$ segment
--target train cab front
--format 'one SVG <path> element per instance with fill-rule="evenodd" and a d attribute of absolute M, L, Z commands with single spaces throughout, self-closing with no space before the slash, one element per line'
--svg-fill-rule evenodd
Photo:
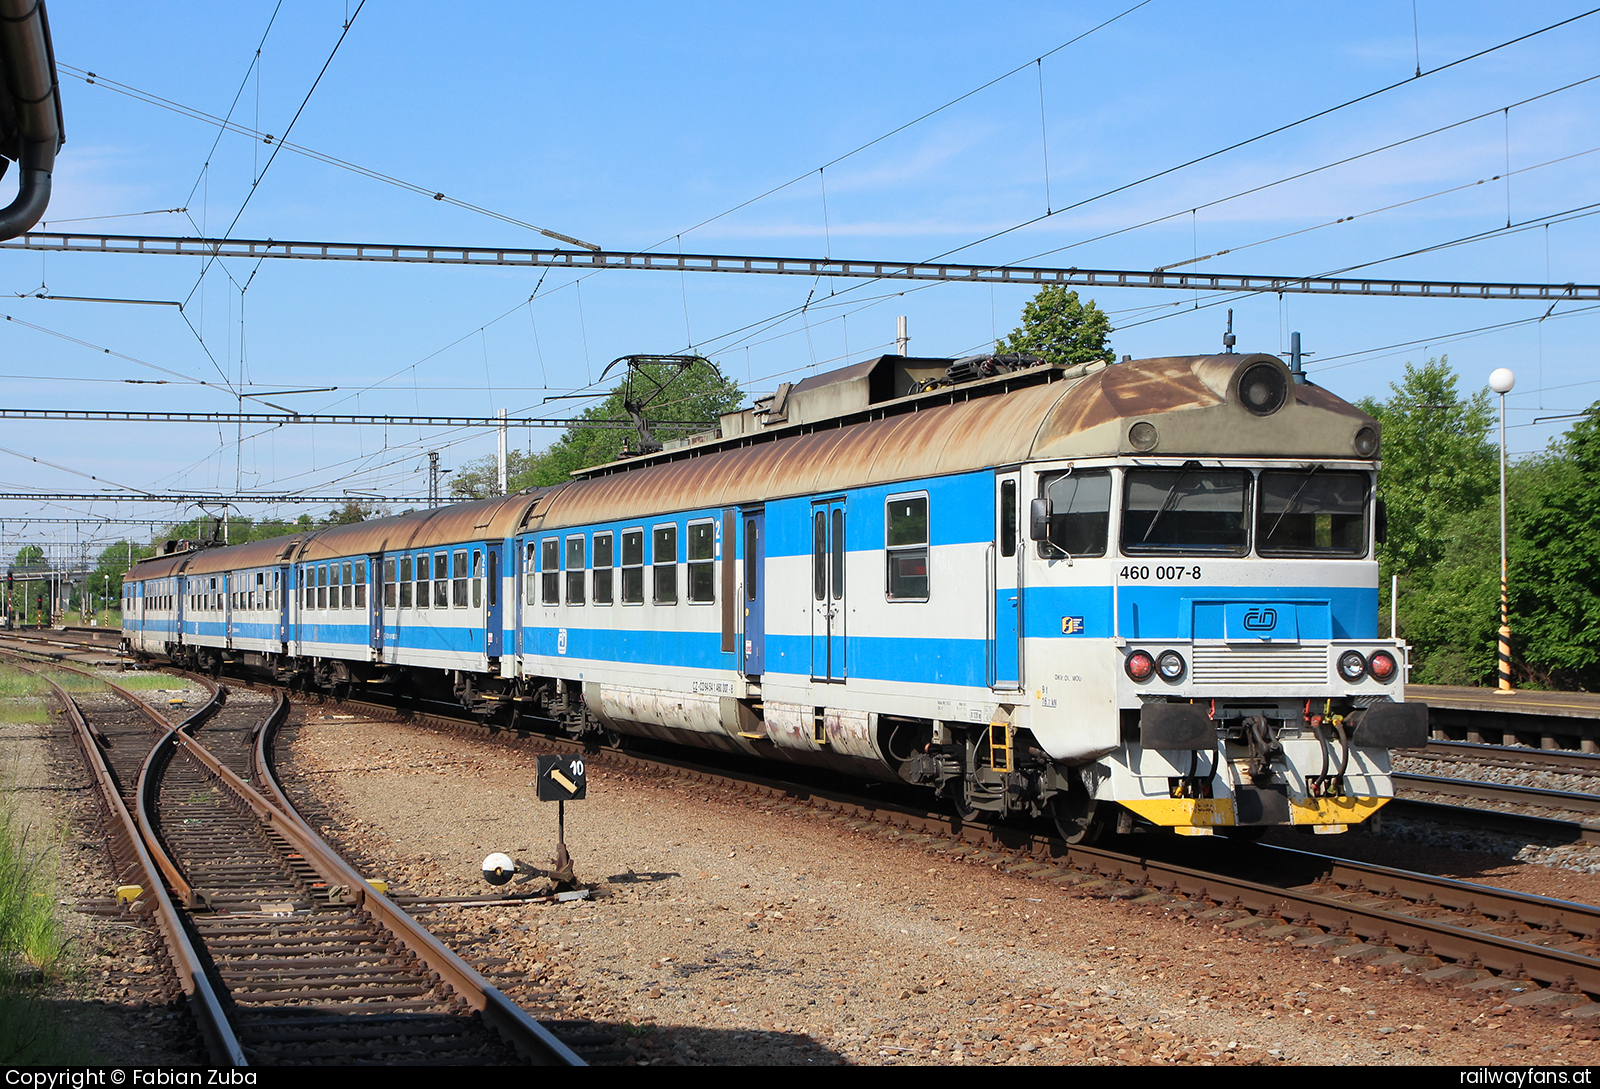
<path fill-rule="evenodd" d="M 1159 826 L 1190 834 L 1291 825 L 1321 832 L 1340 832 L 1371 817 L 1393 795 L 1389 753 L 1428 742 L 1427 707 L 1404 701 L 1405 645 L 1378 637 L 1378 547 L 1385 534 L 1377 497 L 1378 421 L 1320 388 L 1303 382 L 1272 356 L 1221 356 L 1162 359 L 1110 368 L 1048 450 L 1056 458 L 1035 464 L 1028 532 L 1028 669 L 1033 733 L 1077 781 L 1054 802 L 1065 833 L 1115 817 L 1118 828 Z M 1105 436 L 1098 452 L 1085 436 Z"/>
<path fill-rule="evenodd" d="M 1366 820 L 1393 796 L 1390 751 L 1427 745 L 1429 731 L 1426 705 L 1398 701 L 1405 649 L 1392 641 L 1337 641 L 1272 648 L 1270 644 L 1132 643 L 1122 649 L 1122 746 L 1106 759 L 1112 797 L 1143 821 L 1188 835 L 1289 825 L 1324 834 L 1341 832 Z M 1290 668 L 1301 673 L 1300 684 L 1286 683 Z"/>

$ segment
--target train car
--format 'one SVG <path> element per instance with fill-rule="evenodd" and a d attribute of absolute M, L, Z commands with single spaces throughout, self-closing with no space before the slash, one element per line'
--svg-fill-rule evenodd
<path fill-rule="evenodd" d="M 206 649 L 316 684 L 373 684 L 443 691 L 480 714 L 552 718 L 576 736 L 635 734 L 926 785 L 946 796 L 965 817 L 1050 814 L 1075 842 L 1109 828 L 1249 835 L 1280 824 L 1333 833 L 1368 818 L 1391 794 L 1389 750 L 1427 742 L 1426 707 L 1404 701 L 1405 646 L 1377 634 L 1377 422 L 1268 356 L 1226 354 L 1059 367 L 1016 356 L 942 360 L 886 356 L 807 380 L 722 419 L 720 428 L 651 455 L 595 467 L 556 487 L 246 546 L 277 551 L 287 592 L 280 638 L 271 649 Z M 268 573 L 258 554 L 217 549 L 200 563 L 248 580 Z"/>

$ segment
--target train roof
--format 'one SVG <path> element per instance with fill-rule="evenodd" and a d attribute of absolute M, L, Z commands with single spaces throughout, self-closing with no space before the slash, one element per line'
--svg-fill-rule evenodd
<path fill-rule="evenodd" d="M 991 377 L 945 381 L 939 374 L 982 374 L 986 363 L 887 356 L 815 377 L 724 419 L 724 429 L 652 455 L 592 467 L 562 485 L 345 525 L 322 527 L 224 549 L 206 548 L 146 559 L 134 567 L 138 579 L 199 574 L 513 537 L 522 531 L 637 518 L 896 483 L 1036 461 L 1126 456 L 1372 460 L 1378 456 L 1378 425 L 1373 418 L 1319 386 L 1297 382 L 1276 356 L 1230 354 L 1157 358 L 1072 366 L 1004 364 Z"/>
<path fill-rule="evenodd" d="M 203 548 L 144 559 L 133 567 L 134 578 L 159 578 L 181 573 L 189 576 L 415 548 L 419 549 L 473 540 L 497 539 L 516 535 L 531 508 L 549 489 L 533 489 L 515 494 L 347 524 L 307 529 L 293 534 L 221 548 Z"/>
<path fill-rule="evenodd" d="M 1379 432 L 1374 419 L 1321 387 L 1297 382 L 1276 356 L 1227 354 L 1146 359 L 1110 365 L 1034 366 L 873 402 L 873 389 L 895 389 L 872 370 L 877 366 L 902 367 L 901 357 L 889 357 L 837 371 L 838 382 L 815 382 L 813 403 L 805 404 L 796 385 L 781 409 L 788 417 L 763 426 L 747 412 L 748 430 L 586 470 L 581 481 L 552 492 L 529 521 L 542 527 L 631 518 L 683 509 L 715 507 L 905 481 L 1033 461 L 1129 455 L 1159 456 L 1375 459 Z M 1278 389 L 1281 403 L 1269 413 L 1246 404 L 1240 385 L 1249 374 L 1251 394 L 1264 381 Z"/>

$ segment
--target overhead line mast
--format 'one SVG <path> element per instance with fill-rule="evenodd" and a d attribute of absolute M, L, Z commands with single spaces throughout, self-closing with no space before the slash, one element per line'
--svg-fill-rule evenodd
<path fill-rule="evenodd" d="M 285 259 L 564 268 L 580 271 L 616 269 L 705 272 L 1085 287 L 1124 287 L 1192 291 L 1287 293 L 1329 295 L 1561 301 L 1600 301 L 1600 284 L 1452 281 L 1410 279 L 1318 277 L 1056 267 L 911 262 L 763 256 L 523 249 L 499 247 L 419 246 L 385 244 L 31 232 L 17 239 L 0 243 L 0 248 L 72 252 Z"/>

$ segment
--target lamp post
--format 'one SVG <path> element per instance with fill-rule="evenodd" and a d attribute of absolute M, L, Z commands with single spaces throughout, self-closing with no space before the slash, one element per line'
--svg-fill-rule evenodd
<path fill-rule="evenodd" d="M 1497 662 L 1498 687 L 1497 694 L 1508 694 L 1512 693 L 1507 566 L 1506 465 L 1505 410 L 1505 396 L 1514 388 L 1515 376 L 1511 369 L 1502 367 L 1493 371 L 1489 378 L 1489 386 L 1500 396 L 1500 498 L 1501 580 L 1500 585 L 1501 621 L 1498 633 Z"/>

